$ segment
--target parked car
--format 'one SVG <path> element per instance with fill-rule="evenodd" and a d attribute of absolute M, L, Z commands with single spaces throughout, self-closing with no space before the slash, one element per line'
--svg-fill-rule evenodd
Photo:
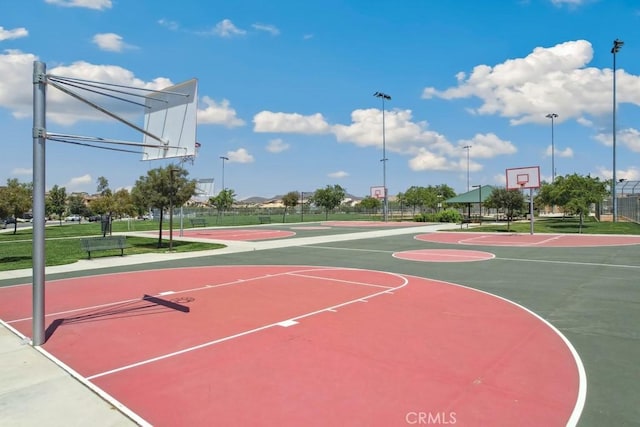
<path fill-rule="evenodd" d="M 77 222 L 81 221 L 81 217 L 78 215 L 70 215 L 65 218 L 65 222 Z"/>
<path fill-rule="evenodd" d="M 99 215 L 94 215 L 89 217 L 88 216 L 88 221 L 91 222 L 96 222 L 101 221 L 101 218 L 103 218 Z"/>

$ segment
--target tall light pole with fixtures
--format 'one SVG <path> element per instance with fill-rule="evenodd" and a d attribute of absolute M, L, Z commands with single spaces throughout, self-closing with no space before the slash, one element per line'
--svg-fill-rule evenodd
<path fill-rule="evenodd" d="M 224 156 L 220 156 L 220 158 L 222 161 L 222 186 L 221 190 L 225 190 L 225 171 L 224 173 L 225 161 L 229 161 L 229 158 Z"/>
<path fill-rule="evenodd" d="M 558 114 L 554 113 L 550 113 L 546 115 L 547 116 L 545 117 L 551 119 L 551 145 L 552 151 L 551 155 L 552 159 L 552 184 L 555 180 L 555 163 L 554 158 L 555 154 L 554 139 L 554 119 L 558 117 Z"/>
<path fill-rule="evenodd" d="M 383 218 L 385 222 L 388 220 L 388 200 L 386 180 L 386 164 L 387 160 L 386 155 L 386 149 L 385 126 L 385 100 L 391 100 L 391 97 L 387 94 L 378 91 L 374 93 L 374 96 L 382 100 L 382 131 L 383 153 L 383 158 L 380 160 L 383 164 L 383 186 L 384 190 L 383 209 Z"/>
<path fill-rule="evenodd" d="M 613 57 L 613 130 L 612 128 L 613 137 L 612 141 L 613 147 L 613 156 L 612 185 L 611 187 L 612 191 L 613 213 L 613 222 L 617 222 L 617 209 L 618 211 L 616 192 L 616 132 L 617 134 L 616 125 L 616 55 L 624 44 L 624 42 L 616 38 L 613 42 L 613 46 L 611 50 Z"/>
<path fill-rule="evenodd" d="M 467 145 L 461 148 L 468 150 L 467 151 L 467 192 L 471 191 L 470 190 L 470 180 L 469 167 L 470 161 L 469 163 L 470 155 L 470 148 L 472 148 L 472 146 L 471 145 Z"/>

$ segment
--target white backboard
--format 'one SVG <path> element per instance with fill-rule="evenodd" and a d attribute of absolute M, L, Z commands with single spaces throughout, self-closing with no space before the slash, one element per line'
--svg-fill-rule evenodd
<path fill-rule="evenodd" d="M 197 79 L 192 79 L 164 89 L 160 92 L 150 95 L 146 102 L 144 129 L 148 132 L 162 139 L 162 143 L 146 134 L 143 138 L 143 160 L 155 160 L 179 157 L 183 158 L 196 156 L 197 96 Z"/>
<path fill-rule="evenodd" d="M 384 199 L 385 195 L 385 190 L 384 186 L 372 186 L 370 189 L 370 196 L 373 198 L 380 199 Z"/>
<path fill-rule="evenodd" d="M 506 170 L 506 186 L 507 190 L 522 189 L 535 189 L 540 187 L 540 179 L 539 166 L 531 166 L 533 167 L 511 168 Z"/>

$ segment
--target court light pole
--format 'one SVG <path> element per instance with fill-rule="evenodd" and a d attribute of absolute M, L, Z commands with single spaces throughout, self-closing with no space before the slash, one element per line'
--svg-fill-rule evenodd
<path fill-rule="evenodd" d="M 472 148 L 472 146 L 471 145 L 467 145 L 461 148 L 468 150 L 467 151 L 467 192 L 471 191 L 470 190 L 470 176 L 469 172 L 470 158 L 470 148 Z"/>
<path fill-rule="evenodd" d="M 554 119 L 558 117 L 558 114 L 554 113 L 550 113 L 545 116 L 545 117 L 551 119 L 551 134 L 552 160 L 552 184 L 555 180 L 555 163 L 554 158 L 555 154 L 554 139 Z"/>
<path fill-rule="evenodd" d="M 222 161 L 222 190 L 225 190 L 225 161 L 228 161 L 229 159 L 229 158 L 224 156 L 220 156 L 220 158 Z"/>
<path fill-rule="evenodd" d="M 387 94 L 378 91 L 374 93 L 374 96 L 382 100 L 382 131 L 383 153 L 383 158 L 380 160 L 383 164 L 383 183 L 384 191 L 383 214 L 383 218 L 385 222 L 388 220 L 388 200 L 386 180 L 386 164 L 387 160 L 386 155 L 386 149 L 385 126 L 385 100 L 391 100 L 391 97 Z"/>
<path fill-rule="evenodd" d="M 616 55 L 624 44 L 624 42 L 618 39 L 613 40 L 613 46 L 611 50 L 613 57 L 613 127 L 612 131 L 613 135 L 612 143 L 613 147 L 612 184 L 611 188 L 612 192 L 613 212 L 613 222 L 617 222 L 617 209 L 616 184 L 616 132 L 617 134 L 616 125 Z"/>

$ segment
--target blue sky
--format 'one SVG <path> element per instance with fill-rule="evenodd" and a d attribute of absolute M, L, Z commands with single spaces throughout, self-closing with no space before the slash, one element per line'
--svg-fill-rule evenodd
<path fill-rule="evenodd" d="M 157 89 L 192 78 L 199 79 L 197 139 L 202 146 L 193 164 L 186 163 L 192 179 L 215 178 L 215 192 L 221 188 L 223 155 L 225 187 L 234 189 L 240 199 L 252 196 L 269 197 L 291 191 L 310 191 L 337 183 L 359 197 L 383 183 L 382 146 L 382 103 L 373 93 L 380 90 L 393 98 L 385 103 L 386 184 L 392 196 L 413 186 L 447 184 L 459 192 L 467 191 L 467 168 L 470 185 L 504 185 L 506 168 L 540 166 L 542 179 L 551 180 L 551 123 L 546 114 L 559 114 L 553 125 L 556 175 L 575 173 L 610 178 L 612 174 L 612 43 L 616 37 L 626 42 L 617 55 L 617 178 L 640 180 L 640 4 L 636 1 L 573 0 L 429 1 L 218 1 L 31 0 L 0 2 L 0 183 L 14 177 L 24 182 L 32 181 L 32 61 L 44 61 L 51 74 Z M 165 165 L 167 161 L 141 161 L 141 155 L 94 149 L 47 141 L 47 189 L 56 184 L 73 191 L 95 192 L 98 177 L 105 176 L 113 189 L 130 186 L 149 169 Z M 47 131 L 142 142 L 142 135 L 48 88 Z M 142 112 L 132 119 L 142 126 Z"/>

